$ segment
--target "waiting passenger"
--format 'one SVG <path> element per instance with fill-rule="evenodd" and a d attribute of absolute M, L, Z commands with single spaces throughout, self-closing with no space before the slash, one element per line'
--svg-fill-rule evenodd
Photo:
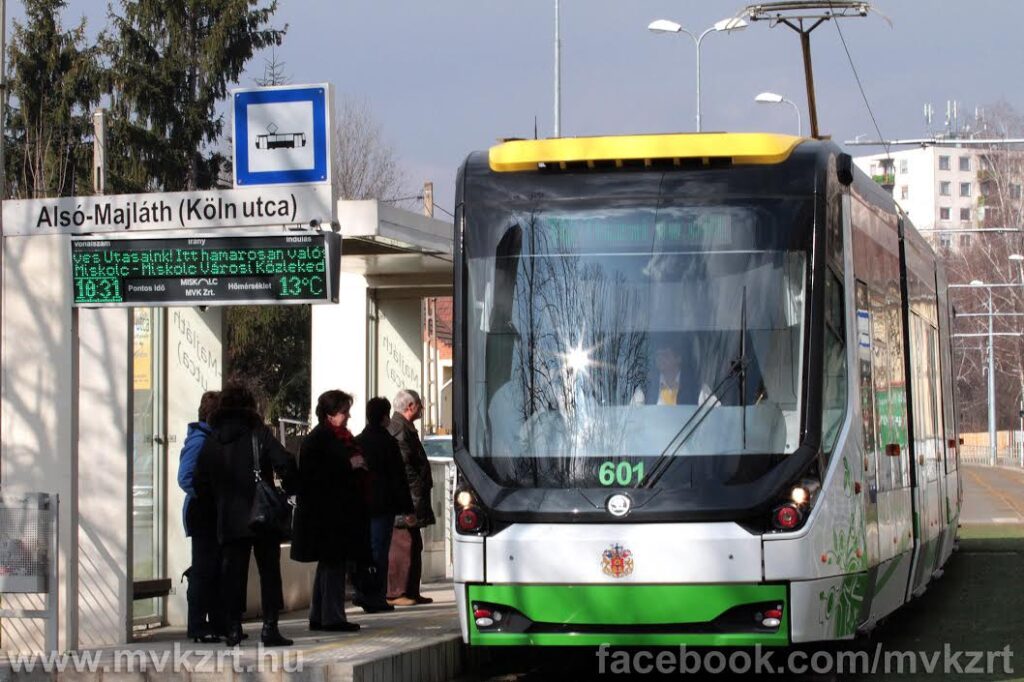
<path fill-rule="evenodd" d="M 431 491 L 433 484 L 429 461 L 413 422 L 422 415 L 423 407 L 419 394 L 411 389 L 405 389 L 398 392 L 394 401 L 394 411 L 388 430 L 398 441 L 405 468 L 408 484 L 414 507 L 415 523 L 409 523 L 405 515 L 396 516 L 389 558 L 388 589 L 388 604 L 401 606 L 432 603 L 433 599 L 420 595 L 423 543 L 421 529 L 434 524 L 436 520 L 431 505 Z"/>
<path fill-rule="evenodd" d="M 372 476 L 367 500 L 370 529 L 371 562 L 357 570 L 358 580 L 354 586 L 356 590 L 353 603 L 367 612 L 386 611 L 395 609 L 386 600 L 390 545 L 396 516 L 404 514 L 406 524 L 411 527 L 416 521 L 404 464 L 398 442 L 387 430 L 390 421 L 391 403 L 384 397 L 375 397 L 366 404 L 366 426 L 356 439 L 363 453 Z"/>
<path fill-rule="evenodd" d="M 319 396 L 315 412 L 319 422 L 303 441 L 299 461 L 299 485 L 291 557 L 300 562 L 317 562 L 309 614 L 309 630 L 340 631 L 357 631 L 361 626 L 347 620 L 344 605 L 347 562 L 366 561 L 369 555 L 368 525 L 364 501 L 356 481 L 356 473 L 368 469 L 358 445 L 347 428 L 353 397 L 341 390 L 330 390 Z"/>
<path fill-rule="evenodd" d="M 207 500 L 215 506 L 217 514 L 217 532 L 223 554 L 220 588 L 222 609 L 227 626 L 225 641 L 228 646 L 236 646 L 243 638 L 241 620 L 244 609 L 250 556 L 254 553 L 260 577 L 263 616 L 262 643 L 266 646 L 286 646 L 294 643 L 281 635 L 278 626 L 279 613 L 284 606 L 280 566 L 280 537 L 265 531 L 255 531 L 249 526 L 256 492 L 255 462 L 259 463 L 258 476 L 273 486 L 275 475 L 281 479 L 284 490 L 289 493 L 295 490 L 297 473 L 294 457 L 282 447 L 256 410 L 255 400 L 250 392 L 242 386 L 228 386 L 221 393 L 219 407 L 211 417 L 212 434 L 207 438 L 198 458 L 194 479 L 197 499 Z"/>
<path fill-rule="evenodd" d="M 202 395 L 198 411 L 198 421 L 190 423 L 180 455 L 177 479 L 180 487 L 186 493 L 183 511 L 183 520 L 186 537 L 191 537 L 191 564 L 186 573 L 188 578 L 187 599 L 188 606 L 187 623 L 187 636 L 197 643 L 219 642 L 225 628 L 218 603 L 221 552 L 217 536 L 216 509 L 209 498 L 197 498 L 194 486 L 194 477 L 197 460 L 205 442 L 212 430 L 207 421 L 218 407 L 219 391 L 207 391 Z"/>

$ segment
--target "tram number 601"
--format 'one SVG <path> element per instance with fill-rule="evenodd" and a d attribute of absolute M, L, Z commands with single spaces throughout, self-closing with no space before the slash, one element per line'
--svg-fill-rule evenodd
<path fill-rule="evenodd" d="M 618 462 L 606 461 L 600 465 L 598 475 L 599 483 L 604 486 L 609 486 L 616 485 L 622 487 L 631 485 L 635 481 L 638 486 L 644 477 L 644 462 L 639 462 L 634 465 L 624 461 Z"/>

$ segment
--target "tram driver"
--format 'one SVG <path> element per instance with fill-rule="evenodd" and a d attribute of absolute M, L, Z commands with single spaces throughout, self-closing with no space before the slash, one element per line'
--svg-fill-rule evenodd
<path fill-rule="evenodd" d="M 648 374 L 648 380 L 645 386 L 636 388 L 631 401 L 632 405 L 697 405 L 710 395 L 712 389 L 699 377 L 697 363 L 689 363 L 689 367 L 684 367 L 683 357 L 678 344 L 664 338 L 656 344 L 654 368 Z"/>

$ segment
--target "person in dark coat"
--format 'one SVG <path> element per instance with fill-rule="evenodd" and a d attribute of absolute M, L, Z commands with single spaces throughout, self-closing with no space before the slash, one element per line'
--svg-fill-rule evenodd
<path fill-rule="evenodd" d="M 430 464 L 413 422 L 422 415 L 423 407 L 419 394 L 411 389 L 405 389 L 398 392 L 394 401 L 394 413 L 388 427 L 389 433 L 397 440 L 405 467 L 406 478 L 412 499 L 415 519 L 413 523 L 409 523 L 404 515 L 396 517 L 389 555 L 388 588 L 387 600 L 389 604 L 400 606 L 431 603 L 433 599 L 420 595 L 423 543 L 421 529 L 435 523 L 435 518 L 431 504 L 431 490 L 433 485 Z"/>
<path fill-rule="evenodd" d="M 188 605 L 187 636 L 197 643 L 220 642 L 219 635 L 224 634 L 225 627 L 220 616 L 222 612 L 218 605 L 221 552 L 217 536 L 216 510 L 209 500 L 197 500 L 193 482 L 197 460 L 204 444 L 211 431 L 208 420 L 218 406 L 219 391 L 207 391 L 202 395 L 198 412 L 198 421 L 190 423 L 180 456 L 177 479 L 180 487 L 186 494 L 183 510 L 183 520 L 186 537 L 191 537 L 191 565 L 186 572 L 188 578 L 187 601 Z"/>
<path fill-rule="evenodd" d="M 215 507 L 217 533 L 222 549 L 221 581 L 220 586 L 223 612 L 227 627 L 225 641 L 229 647 L 237 645 L 243 637 L 241 619 L 244 609 L 250 555 L 254 553 L 260 576 L 263 618 L 262 641 L 265 646 L 287 646 L 294 642 L 283 637 L 278 628 L 278 616 L 284 605 L 280 567 L 280 537 L 250 530 L 249 523 L 256 489 L 254 459 L 258 457 L 260 478 L 273 485 L 275 474 L 286 492 L 294 493 L 297 483 L 297 471 L 294 457 L 283 448 L 257 412 L 252 394 L 242 386 L 228 386 L 222 391 L 219 407 L 211 417 L 212 434 L 206 440 L 198 458 L 194 479 L 197 499 L 209 499 Z"/>
<path fill-rule="evenodd" d="M 390 423 L 391 402 L 382 397 L 374 397 L 366 405 L 366 426 L 356 439 L 366 459 L 371 478 L 367 503 L 369 518 L 371 557 L 369 562 L 356 571 L 360 578 L 355 584 L 356 591 L 352 602 L 369 613 L 395 609 L 386 600 L 390 547 L 396 515 L 405 515 L 406 524 L 413 525 L 416 520 L 402 457 L 397 440 L 386 430 Z"/>
<path fill-rule="evenodd" d="M 317 562 L 309 614 L 310 630 L 357 631 L 360 625 L 347 621 L 344 608 L 346 568 L 347 561 L 365 562 L 369 554 L 369 529 L 365 506 L 357 475 L 367 471 L 366 462 L 347 426 L 353 401 L 352 396 L 340 390 L 330 390 L 319 396 L 316 409 L 318 424 L 304 439 L 299 458 L 299 485 L 291 555 L 294 560 L 302 562 Z"/>

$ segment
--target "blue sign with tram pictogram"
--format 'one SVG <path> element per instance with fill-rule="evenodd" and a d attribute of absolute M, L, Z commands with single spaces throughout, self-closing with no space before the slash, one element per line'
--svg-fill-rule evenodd
<path fill-rule="evenodd" d="M 267 87 L 233 91 L 235 166 L 235 187 L 277 184 L 329 183 L 331 179 L 330 166 L 330 89 L 328 84 L 315 85 Z"/>

